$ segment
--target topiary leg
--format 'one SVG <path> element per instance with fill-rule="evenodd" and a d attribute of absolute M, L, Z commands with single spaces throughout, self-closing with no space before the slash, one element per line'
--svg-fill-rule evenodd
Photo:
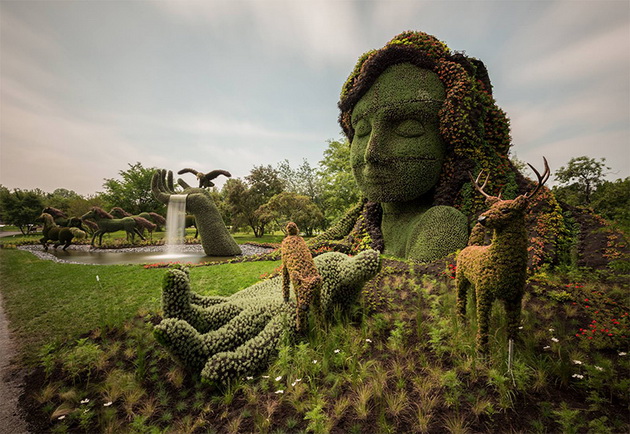
<path fill-rule="evenodd" d="M 492 300 L 489 294 L 484 291 L 483 292 L 477 289 L 477 292 L 481 292 L 477 294 L 477 310 L 478 322 L 477 345 L 477 349 L 483 353 L 488 353 L 488 343 L 489 321 L 491 310 Z"/>
<path fill-rule="evenodd" d="M 522 302 L 520 297 L 518 300 L 506 300 L 504 304 L 506 312 L 507 322 L 507 329 L 508 339 L 515 339 L 520 325 L 521 311 Z"/>
<path fill-rule="evenodd" d="M 461 320 L 465 320 L 467 299 L 467 291 L 470 285 L 467 279 L 462 275 L 456 276 L 457 298 L 457 309 L 458 315 Z"/>

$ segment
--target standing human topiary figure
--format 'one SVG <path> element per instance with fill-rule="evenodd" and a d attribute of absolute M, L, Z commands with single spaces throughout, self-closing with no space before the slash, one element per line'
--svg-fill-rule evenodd
<path fill-rule="evenodd" d="M 202 296 L 191 291 L 189 275 L 186 269 L 172 269 L 167 271 L 163 285 L 162 299 L 164 318 L 154 329 L 155 338 L 163 345 L 185 366 L 193 372 L 200 372 L 203 380 L 223 383 L 232 378 L 253 374 L 265 368 L 270 358 L 276 353 L 283 333 L 296 334 L 296 304 L 292 297 L 285 301 L 281 276 L 260 282 L 229 297 Z M 326 253 L 314 258 L 315 265 L 321 277 L 321 296 L 317 308 L 324 312 L 332 312 L 334 303 L 342 303 L 341 309 L 348 309 L 343 304 L 355 302 L 365 282 L 377 273 L 379 266 L 379 253 L 373 250 L 367 250 L 354 257 L 335 252 Z"/>
<path fill-rule="evenodd" d="M 314 297 L 319 290 L 321 282 L 321 278 L 314 263 L 312 255 L 303 238 L 299 236 L 299 230 L 297 226 L 294 222 L 289 222 L 286 226 L 287 235 L 283 241 L 281 247 L 283 291 L 284 302 L 289 302 L 290 285 L 293 284 L 293 289 L 296 296 L 296 327 L 299 333 L 303 333 L 306 329 L 308 322 L 308 311 Z"/>
<path fill-rule="evenodd" d="M 520 322 L 521 303 L 525 287 L 528 256 L 528 242 L 525 221 L 525 213 L 529 200 L 538 193 L 549 176 L 549 167 L 545 158 L 545 171 L 542 176 L 534 167 L 530 165 L 538 177 L 538 184 L 533 192 L 519 196 L 512 200 L 506 200 L 486 194 L 483 190 L 487 183 L 488 177 L 482 186 L 477 185 L 482 173 L 473 182 L 476 189 L 485 197 L 490 209 L 478 217 L 478 224 L 493 230 L 492 242 L 489 246 L 470 245 L 461 251 L 457 258 L 456 278 L 458 315 L 464 320 L 466 312 L 467 291 L 470 286 L 474 285 L 478 319 L 477 347 L 481 351 L 487 353 L 489 320 L 492 303 L 496 298 L 503 301 L 508 319 L 508 339 L 514 339 Z M 475 243 L 480 238 L 476 236 Z"/>

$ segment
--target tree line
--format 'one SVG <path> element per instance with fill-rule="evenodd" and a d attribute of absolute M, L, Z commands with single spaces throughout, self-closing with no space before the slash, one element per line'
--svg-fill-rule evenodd
<path fill-rule="evenodd" d="M 349 159 L 349 143 L 343 140 L 329 140 L 322 159 L 315 168 L 305 159 L 299 167 L 292 167 L 287 159 L 274 166 L 268 165 L 254 166 L 245 178 L 229 178 L 220 190 L 213 186 L 210 192 L 227 226 L 234 231 L 244 230 L 253 232 L 259 238 L 267 232 L 282 229 L 286 221 L 293 221 L 308 235 L 328 226 L 359 200 L 360 194 L 353 177 Z M 151 192 L 151 178 L 157 167 L 146 168 L 138 162 L 119 172 L 120 179 L 104 179 L 104 191 L 88 196 L 82 196 L 71 190 L 59 188 L 50 193 L 39 190 L 10 190 L 0 185 L 0 220 L 6 224 L 15 225 L 25 234 L 34 226 L 43 208 L 49 206 L 62 210 L 69 216 L 81 216 L 94 205 L 109 210 L 116 205 L 135 215 L 145 212 L 165 213 L 164 205 L 155 200 Z M 583 156 L 570 159 L 568 163 L 555 171 L 554 176 L 557 183 L 552 189 L 558 199 L 572 206 L 590 208 L 607 219 L 614 222 L 626 232 L 630 232 L 630 177 L 608 182 L 605 178 L 608 169 L 603 158 L 596 159 Z M 523 168 L 524 164 L 514 158 L 515 166 Z"/>
<path fill-rule="evenodd" d="M 252 231 L 258 238 L 271 230 L 282 229 L 286 221 L 292 220 L 308 235 L 327 226 L 359 199 L 359 192 L 351 172 L 347 140 L 329 140 L 322 159 L 315 168 L 306 159 L 297 167 L 292 167 L 287 159 L 274 166 L 268 165 L 254 166 L 245 178 L 229 178 L 220 190 L 213 186 L 210 192 L 227 226 L 236 231 L 241 230 Z M 0 185 L 0 219 L 3 223 L 17 226 L 23 233 L 27 233 L 35 224 L 44 207 L 50 206 L 61 210 L 69 216 L 81 216 L 95 205 L 107 210 L 117 206 L 135 215 L 145 212 L 155 212 L 165 215 L 165 206 L 154 199 L 151 190 L 151 178 L 157 167 L 145 167 L 138 162 L 121 171 L 117 179 L 104 179 L 103 191 L 89 196 L 82 196 L 71 190 L 59 188 L 50 193 L 37 189 L 33 190 L 8 189 Z M 195 184 L 184 178 L 191 186 Z"/>

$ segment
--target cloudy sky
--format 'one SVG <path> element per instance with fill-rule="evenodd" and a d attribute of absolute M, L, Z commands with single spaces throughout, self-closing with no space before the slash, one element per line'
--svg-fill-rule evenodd
<path fill-rule="evenodd" d="M 255 165 L 276 164 L 286 158 L 296 167 L 305 159 L 315 166 L 321 159 L 328 140 L 341 137 L 336 108 L 339 91 L 360 53 L 379 47 L 403 30 L 423 30 L 446 42 L 450 48 L 481 59 L 487 64 L 499 104 L 510 116 L 516 157 L 539 166 L 544 154 L 554 170 L 575 156 L 606 157 L 613 179 L 630 175 L 630 9 L 628 1 L 274 1 L 270 0 L 246 1 L 123 1 L 0 1 L 0 184 L 10 188 L 70 189 L 85 195 L 101 191 L 104 178 L 114 178 L 131 163 L 174 170 L 190 167 L 203 171 L 222 168 L 241 178 Z"/>

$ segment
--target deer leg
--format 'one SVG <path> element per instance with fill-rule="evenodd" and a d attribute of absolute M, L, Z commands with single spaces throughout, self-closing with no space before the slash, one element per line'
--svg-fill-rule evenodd
<path fill-rule="evenodd" d="M 456 275 L 457 299 L 457 309 L 458 315 L 461 320 L 465 320 L 467 299 L 467 291 L 471 283 L 461 274 Z"/>
<path fill-rule="evenodd" d="M 521 313 L 521 308 L 522 302 L 520 297 L 516 300 L 506 300 L 504 303 L 507 319 L 507 329 L 508 339 L 515 339 L 518 329 L 520 325 Z"/>
<path fill-rule="evenodd" d="M 488 340 L 489 324 L 492 302 L 492 298 L 484 288 L 476 287 L 477 297 L 477 318 L 478 322 L 477 345 L 478 350 L 484 353 L 488 353 Z"/>

